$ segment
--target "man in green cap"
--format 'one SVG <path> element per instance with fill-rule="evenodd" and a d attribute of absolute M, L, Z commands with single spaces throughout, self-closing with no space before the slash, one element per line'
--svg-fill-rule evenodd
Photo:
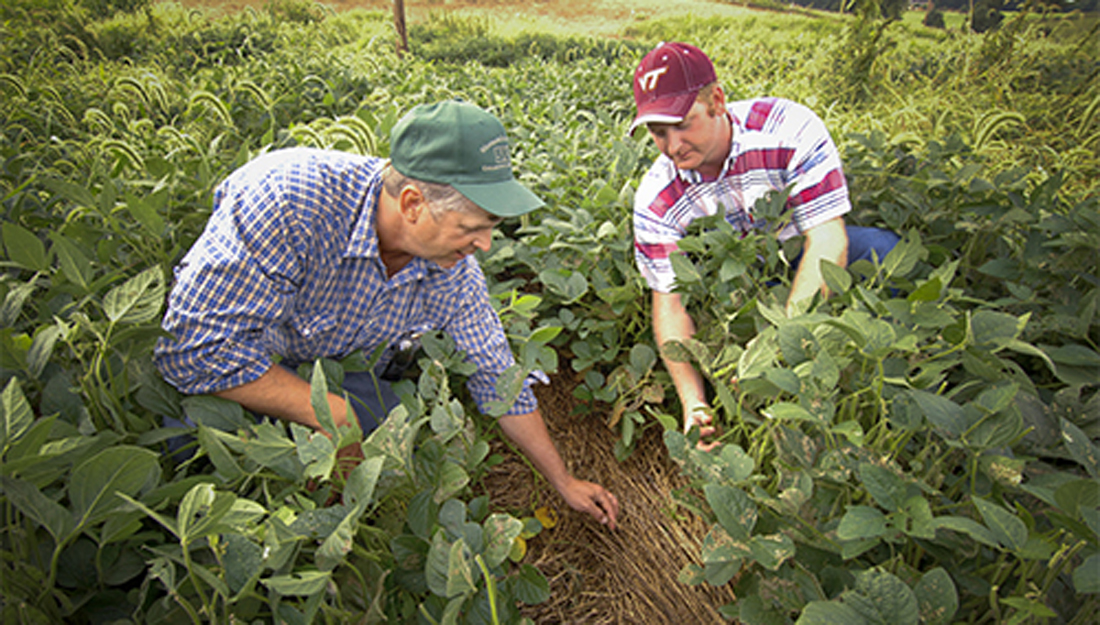
<path fill-rule="evenodd" d="M 388 379 L 401 355 L 426 331 L 445 330 L 478 369 L 469 379 L 468 388 L 481 409 L 496 398 L 497 377 L 515 362 L 499 319 L 490 304 L 485 278 L 471 254 L 490 247 L 493 228 L 504 218 L 525 214 L 544 203 L 513 178 L 507 135 L 497 118 L 469 103 L 447 101 L 414 108 L 393 127 L 390 161 L 335 151 L 298 148 L 271 152 L 237 170 L 215 190 L 213 213 L 204 231 L 178 267 L 163 326 L 174 338 L 159 341 L 153 358 L 164 377 L 185 394 L 211 394 L 238 402 L 253 412 L 294 422 L 322 431 L 310 404 L 310 384 L 294 373 L 296 364 L 389 346 L 374 372 Z M 499 421 L 502 429 L 573 508 L 614 529 L 618 510 L 616 497 L 598 485 L 571 476 L 549 437 L 528 381 L 513 406 Z M 344 388 L 360 400 L 352 403 L 363 430 L 368 433 L 397 401 L 387 381 L 369 373 L 348 375 Z M 332 393 L 328 399 L 338 425 L 344 425 L 347 407 L 342 396 Z"/>

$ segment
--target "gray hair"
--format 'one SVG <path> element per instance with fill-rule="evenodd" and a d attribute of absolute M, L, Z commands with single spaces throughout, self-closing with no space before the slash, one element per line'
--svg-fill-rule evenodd
<path fill-rule="evenodd" d="M 385 168 L 382 175 L 383 188 L 387 194 L 393 197 L 398 197 L 401 191 L 406 185 L 410 184 L 418 188 L 429 204 L 429 208 L 434 218 L 441 218 L 444 213 L 452 211 L 459 212 L 472 212 L 477 205 L 463 195 L 450 185 L 417 180 L 404 175 L 389 163 Z"/>

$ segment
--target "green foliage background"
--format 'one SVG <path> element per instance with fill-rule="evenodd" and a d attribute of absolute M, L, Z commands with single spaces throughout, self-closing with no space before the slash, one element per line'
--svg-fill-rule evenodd
<path fill-rule="evenodd" d="M 665 428 L 670 453 L 697 482 L 677 500 L 714 527 L 686 583 L 737 583 L 742 600 L 727 611 L 745 622 L 857 622 L 903 616 L 928 622 L 1083 618 L 1097 610 L 1097 440 L 1100 436 L 1100 254 L 1100 95 L 1096 20 L 1020 11 L 984 36 L 883 20 L 877 3 L 860 4 L 856 15 L 761 12 L 739 19 L 639 20 L 614 41 L 497 31 L 491 21 L 439 13 L 411 28 L 411 55 L 395 58 L 388 13 L 331 10 L 290 0 L 216 19 L 172 4 L 16 1 L 0 6 L 0 187 L 4 257 L 0 288 L 3 611 L 5 622 L 270 620 L 512 622 L 521 619 L 517 605 L 546 599 L 546 580 L 511 549 L 541 528 L 528 511 L 496 511 L 476 490 L 494 428 L 460 402 L 461 359 L 440 337 L 387 428 L 363 444 L 371 461 L 347 477 L 333 471 L 333 446 L 286 428 L 254 423 L 231 405 L 180 396 L 158 378 L 148 361 L 172 267 L 203 228 L 215 184 L 261 151 L 302 144 L 386 155 L 388 131 L 404 111 L 419 103 L 460 96 L 497 113 L 514 139 L 517 172 L 549 206 L 503 227 L 482 261 L 523 369 L 570 369 L 581 375 L 578 403 L 620 430 L 617 453 L 628 456 L 645 428 Z M 634 185 L 656 153 L 645 139 L 624 135 L 632 113 L 629 77 L 635 63 L 657 40 L 690 40 L 710 53 L 731 98 L 775 94 L 818 110 L 843 150 L 858 224 L 886 226 L 906 235 L 905 245 L 880 265 L 827 270 L 835 297 L 789 319 L 781 309 L 789 278 L 782 251 L 769 236 L 737 237 L 717 226 L 685 243 L 696 254 L 677 261 L 681 287 L 706 331 L 676 353 L 706 372 L 726 443 L 719 455 L 699 455 L 676 429 L 674 399 L 648 331 L 647 293 L 634 267 L 629 217 Z M 193 460 L 175 462 L 165 447 L 179 432 L 161 424 L 186 412 L 196 418 Z M 305 372 L 321 390 L 370 360 L 367 354 Z"/>

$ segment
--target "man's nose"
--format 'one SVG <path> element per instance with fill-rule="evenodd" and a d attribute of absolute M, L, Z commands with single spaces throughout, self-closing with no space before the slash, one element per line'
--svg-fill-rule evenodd
<path fill-rule="evenodd" d="M 474 238 L 473 243 L 475 247 L 483 251 L 487 252 L 491 249 L 492 230 L 488 229 L 478 233 Z"/>
<path fill-rule="evenodd" d="M 673 129 L 669 129 L 666 135 L 666 140 L 667 152 L 670 154 L 677 154 L 682 143 L 680 133 Z"/>

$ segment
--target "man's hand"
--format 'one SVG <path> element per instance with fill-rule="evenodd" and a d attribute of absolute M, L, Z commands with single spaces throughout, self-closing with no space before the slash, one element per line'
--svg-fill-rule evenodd
<path fill-rule="evenodd" d="M 599 485 L 574 478 L 569 472 L 552 442 L 540 413 L 537 409 L 530 413 L 500 417 L 498 422 L 505 435 L 516 444 L 534 466 L 566 501 L 571 508 L 588 514 L 603 525 L 615 530 L 619 505 L 616 497 Z"/>
<path fill-rule="evenodd" d="M 711 451 L 720 444 L 716 441 L 705 442 L 707 439 L 717 434 L 717 429 L 713 424 L 713 419 L 708 406 L 700 405 L 684 413 L 684 430 L 685 436 L 694 427 L 699 427 L 700 437 L 696 447 L 702 451 Z"/>
<path fill-rule="evenodd" d="M 357 442 L 348 445 L 337 451 L 336 456 L 336 462 L 334 470 L 335 475 L 339 477 L 339 482 L 346 483 L 348 477 L 351 473 L 364 459 L 361 443 Z"/>
<path fill-rule="evenodd" d="M 598 522 L 615 531 L 619 507 L 619 502 L 615 496 L 599 485 L 578 479 L 573 480 L 559 491 L 569 506 L 575 510 L 588 514 Z"/>

